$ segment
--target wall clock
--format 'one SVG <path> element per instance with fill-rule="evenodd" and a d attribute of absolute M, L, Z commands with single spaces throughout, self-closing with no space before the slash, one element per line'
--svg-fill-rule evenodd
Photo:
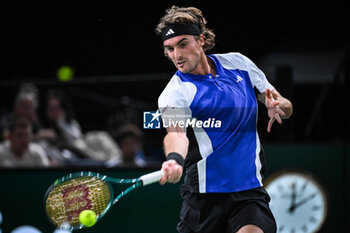
<path fill-rule="evenodd" d="M 328 207 L 328 203 L 327 192 L 325 188 L 318 179 L 309 172 L 301 170 L 283 170 L 272 175 L 265 181 L 265 187 L 271 198 L 270 207 L 275 217 L 277 224 L 277 233 L 314 233 L 319 231 L 324 223 L 327 215 Z"/>

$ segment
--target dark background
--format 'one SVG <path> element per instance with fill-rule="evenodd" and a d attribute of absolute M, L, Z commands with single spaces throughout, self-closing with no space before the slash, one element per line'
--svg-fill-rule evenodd
<path fill-rule="evenodd" d="M 136 109 L 156 110 L 158 97 L 175 70 L 173 66 L 164 56 L 160 38 L 153 32 L 159 20 L 163 15 L 165 10 L 175 4 L 181 6 L 195 6 L 201 9 L 208 22 L 207 27 L 213 29 L 216 34 L 216 47 L 209 53 L 221 53 L 236 51 L 246 55 L 259 65 L 265 55 L 272 51 L 279 52 L 291 51 L 302 53 L 306 51 L 326 52 L 333 50 L 344 51 L 345 56 L 339 65 L 341 70 L 346 73 L 346 81 L 342 83 L 332 82 L 325 84 L 332 87 L 318 112 L 324 114 L 314 121 L 312 132 L 305 135 L 308 118 L 312 113 L 312 106 L 315 106 L 324 85 L 317 83 L 309 83 L 285 82 L 282 71 L 282 82 L 272 82 L 282 94 L 293 101 L 296 114 L 285 129 L 276 128 L 270 137 L 265 137 L 267 120 L 264 114 L 260 114 L 259 125 L 263 140 L 273 142 L 277 140 L 292 141 L 326 141 L 341 140 L 349 137 L 345 109 L 349 106 L 346 93 L 349 82 L 349 64 L 348 11 L 344 3 L 330 2 L 319 2 L 304 4 L 296 2 L 263 3 L 214 1 L 216 3 L 205 3 L 197 1 L 163 1 L 156 3 L 141 1 L 123 1 L 112 3 L 100 1 L 89 3 L 74 1 L 53 1 L 49 3 L 27 3 L 5 2 L 2 9 L 2 62 L 0 90 L 3 96 L 1 103 L 2 111 L 10 111 L 15 94 L 20 83 L 32 81 L 37 85 L 43 96 L 46 91 L 53 88 L 64 90 L 71 99 L 78 119 L 85 131 L 96 129 L 105 129 L 106 118 L 118 111 L 124 111 L 125 106 Z M 69 83 L 58 83 L 56 76 L 57 69 L 64 65 L 70 65 L 75 70 L 75 78 Z M 128 97 L 141 103 L 123 102 L 122 97 Z M 287 131 L 288 137 L 279 137 L 279 130 Z M 130 82 L 129 74 L 141 74 Z M 160 79 L 154 78 L 156 73 L 164 73 Z M 338 120 L 334 123 L 334 114 L 338 115 Z M 320 67 L 311 67 L 316 70 Z"/>
<path fill-rule="evenodd" d="M 201 9 L 208 22 L 207 26 L 217 34 L 217 44 L 212 52 L 216 53 L 232 51 L 239 51 L 256 61 L 262 55 L 278 45 L 282 40 L 287 38 L 290 42 L 287 47 L 301 50 L 305 48 L 319 50 L 335 47 L 345 46 L 348 41 L 346 36 L 349 30 L 348 26 L 348 11 L 345 4 L 330 1 L 304 4 L 296 2 L 282 2 L 275 4 L 236 1 L 232 2 L 218 1 L 205 3 L 197 1 L 162 1 L 155 3 L 147 1 L 120 1 L 112 4 L 101 1 L 86 3 L 75 1 L 51 1 L 45 4 L 32 2 L 20 3 L 7 1 L 2 8 L 2 25 L 3 53 L 4 61 L 1 75 L 5 78 L 17 78 L 21 76 L 46 79 L 54 77 L 56 69 L 63 64 L 73 65 L 77 76 L 104 75 L 138 73 L 170 72 L 174 70 L 172 66 L 163 56 L 160 38 L 153 32 L 159 20 L 164 14 L 164 10 L 175 4 L 181 6 L 195 6 Z"/>

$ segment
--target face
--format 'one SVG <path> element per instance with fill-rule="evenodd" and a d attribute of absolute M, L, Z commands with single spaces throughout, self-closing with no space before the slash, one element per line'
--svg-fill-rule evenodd
<path fill-rule="evenodd" d="M 60 105 L 59 101 L 55 98 L 50 98 L 48 101 L 46 113 L 49 121 L 54 123 L 55 122 L 60 118 L 63 117 L 64 113 Z"/>
<path fill-rule="evenodd" d="M 204 40 L 202 35 L 197 39 L 191 35 L 181 35 L 169 39 L 164 41 L 163 44 L 166 53 L 169 58 L 174 64 L 178 70 L 179 70 L 183 73 L 191 73 L 197 68 L 204 53 L 202 48 L 204 44 Z"/>
<path fill-rule="evenodd" d="M 32 139 L 31 127 L 18 127 L 14 129 L 14 131 L 9 134 L 9 140 L 11 143 L 11 148 L 15 151 L 19 153 L 23 153 L 28 147 L 29 144 Z"/>
<path fill-rule="evenodd" d="M 129 163 L 135 162 L 134 161 L 135 159 L 138 151 L 140 150 L 141 146 L 141 144 L 139 140 L 132 136 L 126 136 L 120 143 L 120 149 L 122 150 L 123 156 L 123 161 Z"/>
<path fill-rule="evenodd" d="M 23 117 L 31 121 L 34 121 L 36 116 L 35 107 L 33 101 L 29 99 L 24 98 L 19 100 L 14 111 L 18 117 Z"/>

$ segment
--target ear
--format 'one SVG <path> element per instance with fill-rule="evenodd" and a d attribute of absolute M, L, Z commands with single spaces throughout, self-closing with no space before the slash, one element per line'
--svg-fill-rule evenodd
<path fill-rule="evenodd" d="M 204 46 L 205 42 L 205 38 L 203 34 L 200 35 L 198 40 L 202 48 Z"/>

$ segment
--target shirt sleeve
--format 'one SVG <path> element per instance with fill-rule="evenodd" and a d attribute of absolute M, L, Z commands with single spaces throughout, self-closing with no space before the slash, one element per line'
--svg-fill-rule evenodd
<path fill-rule="evenodd" d="M 172 108 L 176 107 L 178 108 L 187 106 L 185 97 L 181 91 L 176 88 L 169 88 L 167 87 L 160 96 L 158 100 L 158 105 L 159 109 L 167 110 L 168 107 L 172 107 Z"/>
<path fill-rule="evenodd" d="M 240 55 L 244 58 L 252 85 L 257 88 L 260 93 L 261 93 L 265 92 L 268 87 L 271 90 L 275 89 L 274 88 L 269 82 L 266 77 L 264 73 L 255 65 L 255 63 L 250 60 L 250 59 L 243 55 Z"/>
<path fill-rule="evenodd" d="M 179 84 L 176 80 L 172 80 L 163 91 L 158 100 L 158 106 L 163 122 L 163 127 L 168 128 L 166 127 L 173 126 L 180 122 L 186 122 L 186 120 L 191 118 L 191 111 L 189 107 L 190 102 L 193 97 L 192 95 L 193 91 L 189 90 L 185 85 Z M 174 79 L 178 79 L 175 76 Z"/>
<path fill-rule="evenodd" d="M 182 93 L 182 92 L 175 90 L 171 90 L 161 95 L 158 102 L 159 108 L 163 122 L 163 127 L 167 128 L 170 126 L 174 126 L 178 125 L 179 122 L 186 122 L 186 120 L 190 118 L 191 114 L 189 109 L 187 106 L 186 101 Z"/>

